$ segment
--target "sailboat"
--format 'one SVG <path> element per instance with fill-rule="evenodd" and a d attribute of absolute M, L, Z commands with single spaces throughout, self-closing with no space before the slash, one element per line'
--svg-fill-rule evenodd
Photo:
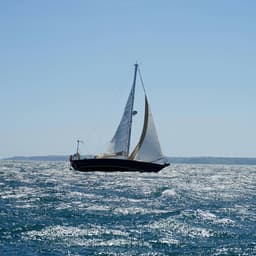
<path fill-rule="evenodd" d="M 84 172 L 99 171 L 108 172 L 112 172 L 116 171 L 121 172 L 158 172 L 169 164 L 162 152 L 156 130 L 145 89 L 139 68 L 139 66 L 136 62 L 135 67 L 132 87 L 120 122 L 106 153 L 100 155 L 92 156 L 81 159 L 79 152 L 79 139 L 77 142 L 77 150 L 76 154 L 70 156 L 70 163 L 73 169 Z M 145 102 L 144 122 L 142 132 L 139 141 L 132 151 L 130 153 L 130 147 L 132 126 L 133 116 L 137 113 L 134 109 L 134 101 L 137 73 L 139 73 L 140 79 L 144 90 Z"/>

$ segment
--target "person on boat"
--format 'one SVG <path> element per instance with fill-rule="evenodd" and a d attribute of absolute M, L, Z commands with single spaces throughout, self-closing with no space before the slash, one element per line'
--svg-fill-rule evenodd
<path fill-rule="evenodd" d="M 78 151 L 76 154 L 77 160 L 80 160 L 80 155 Z"/>
<path fill-rule="evenodd" d="M 69 160 L 70 162 L 74 160 L 80 160 L 80 155 L 78 152 L 73 155 L 70 155 Z"/>

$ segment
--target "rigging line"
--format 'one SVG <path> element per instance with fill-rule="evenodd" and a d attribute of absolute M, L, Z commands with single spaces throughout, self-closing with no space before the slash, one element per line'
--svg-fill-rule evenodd
<path fill-rule="evenodd" d="M 144 84 L 141 73 L 140 69 L 138 66 L 138 71 L 141 83 L 145 94 L 147 97 L 146 91 L 144 85 Z"/>

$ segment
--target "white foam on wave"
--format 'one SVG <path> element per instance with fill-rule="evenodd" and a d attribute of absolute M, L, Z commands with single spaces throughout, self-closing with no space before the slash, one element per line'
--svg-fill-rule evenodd
<path fill-rule="evenodd" d="M 106 254 L 106 248 L 111 247 L 124 247 L 130 246 L 128 247 L 135 246 L 142 246 L 149 247 L 149 243 L 144 242 L 135 241 L 131 239 L 120 239 L 122 238 L 116 239 L 107 239 L 109 240 L 97 238 L 89 239 L 85 239 L 77 238 L 75 239 L 70 239 L 68 242 L 69 245 L 72 246 L 94 247 L 100 247 L 105 248 L 105 252 L 104 255 L 121 255 L 119 254 Z"/>
<path fill-rule="evenodd" d="M 211 220 L 215 219 L 217 218 L 215 214 L 208 212 L 210 211 L 204 211 L 199 209 L 198 208 L 197 213 L 202 219 Z"/>
<path fill-rule="evenodd" d="M 234 225 L 235 223 L 236 222 L 228 218 L 220 218 L 222 219 L 218 219 L 216 222 L 221 224 L 228 225 Z"/>
<path fill-rule="evenodd" d="M 61 204 L 57 204 L 59 205 L 55 207 L 55 210 L 63 210 L 68 209 L 72 207 L 71 204 L 67 203 L 59 203 Z"/>
<path fill-rule="evenodd" d="M 162 192 L 162 196 L 168 197 L 172 197 L 176 196 L 176 191 L 173 189 L 167 189 Z"/>
<path fill-rule="evenodd" d="M 0 196 L 4 199 L 19 199 L 21 198 L 30 197 L 31 195 L 35 195 L 37 193 L 37 189 L 30 187 L 26 186 L 22 186 L 14 189 L 8 190 L 10 191 L 6 191 Z"/>
<path fill-rule="evenodd" d="M 181 243 L 178 241 L 179 240 L 166 236 L 168 237 L 164 237 L 159 240 L 160 243 L 166 244 L 170 246 L 173 245 L 177 245 Z"/>
<path fill-rule="evenodd" d="M 89 206 L 86 208 L 88 211 L 109 211 L 110 210 L 110 206 L 96 205 L 97 204 Z"/>
<path fill-rule="evenodd" d="M 49 240 L 53 241 L 57 240 L 61 240 L 70 246 L 76 245 L 81 246 L 116 246 L 133 245 L 137 245 L 141 242 L 137 240 L 129 238 L 129 233 L 122 230 L 114 229 L 107 229 L 100 226 L 85 227 L 85 226 L 76 227 L 70 226 L 62 226 L 58 225 L 56 226 L 50 226 L 46 228 L 39 231 L 30 231 L 22 233 L 22 238 L 25 240 L 38 240 L 40 241 L 45 240 Z M 105 235 L 110 235 L 111 239 L 105 239 L 101 237 Z"/>
<path fill-rule="evenodd" d="M 80 198 L 87 197 L 87 194 L 86 194 L 82 192 L 75 191 L 71 191 L 69 194 L 70 197 L 79 197 Z"/>
<path fill-rule="evenodd" d="M 239 204 L 234 205 L 234 207 L 230 208 L 224 208 L 223 210 L 226 212 L 239 215 L 239 218 L 243 220 L 243 221 L 246 220 L 256 221 L 256 216 L 255 211 L 251 205 L 246 203 L 247 204 L 240 205 L 241 201 Z"/>
<path fill-rule="evenodd" d="M 207 238 L 212 236 L 212 232 L 211 231 L 206 229 L 207 228 L 194 228 L 194 230 L 193 228 L 189 234 L 190 237 L 195 237 L 197 236 Z"/>
<path fill-rule="evenodd" d="M 254 244 L 254 248 L 249 249 L 248 251 L 240 247 L 226 247 L 218 248 L 211 254 L 214 256 L 232 255 L 239 255 L 248 256 L 252 256 L 256 255 L 256 250 L 255 243 L 252 244 Z"/>
<path fill-rule="evenodd" d="M 9 171 L 10 168 L 5 166 L 1 166 L 1 171 Z"/>
<path fill-rule="evenodd" d="M 190 224 L 181 222 L 175 219 L 176 218 L 171 218 L 164 219 L 153 223 L 148 226 L 151 229 L 155 229 L 159 231 L 157 232 L 162 232 L 167 233 L 173 235 L 171 236 L 178 235 L 187 236 L 192 238 L 201 237 L 209 237 L 213 236 L 213 234 L 212 230 L 204 228 L 196 227 L 191 226 Z"/>
<path fill-rule="evenodd" d="M 118 215 L 122 214 L 121 215 L 140 214 L 159 214 L 166 213 L 169 211 L 163 210 L 153 209 L 149 208 L 135 207 L 116 207 L 115 209 L 114 207 L 113 213 Z"/>
<path fill-rule="evenodd" d="M 46 228 L 39 231 L 29 231 L 24 234 L 24 236 L 31 239 L 40 240 L 45 239 L 50 240 L 54 240 L 58 238 L 70 237 L 74 237 L 85 236 L 88 234 L 88 230 L 87 229 L 83 229 L 76 227 L 69 227 L 57 225 L 58 226 L 51 226 Z"/>
<path fill-rule="evenodd" d="M 37 207 L 33 204 L 26 203 L 24 204 L 16 205 L 16 208 L 25 209 Z"/>
<path fill-rule="evenodd" d="M 201 219 L 210 221 L 216 224 L 219 224 L 232 225 L 236 222 L 228 218 L 218 218 L 215 214 L 208 212 L 210 211 L 205 211 L 198 209 L 197 212 L 197 214 Z"/>

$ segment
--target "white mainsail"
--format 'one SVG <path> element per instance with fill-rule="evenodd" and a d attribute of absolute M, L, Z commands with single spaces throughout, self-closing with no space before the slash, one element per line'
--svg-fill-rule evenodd
<path fill-rule="evenodd" d="M 135 89 L 135 82 L 134 82 L 127 101 L 122 118 L 116 131 L 115 134 L 110 142 L 110 144 L 108 150 L 108 154 L 113 155 L 119 155 L 128 156 L 129 152 L 130 143 L 131 131 L 132 120 L 133 110 L 134 101 Z"/>
<path fill-rule="evenodd" d="M 151 162 L 156 161 L 163 158 L 163 156 L 159 141 L 157 134 L 156 129 L 151 111 L 148 102 L 146 94 L 145 96 L 145 113 L 143 130 L 139 142 L 131 154 L 129 158 L 129 159 L 136 160 Z"/>

